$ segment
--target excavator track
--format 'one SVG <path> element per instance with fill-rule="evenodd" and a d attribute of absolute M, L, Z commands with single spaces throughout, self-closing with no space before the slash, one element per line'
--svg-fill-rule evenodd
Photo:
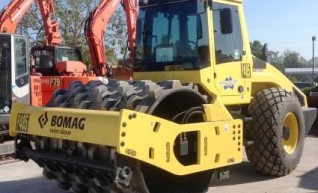
<path fill-rule="evenodd" d="M 42 137 L 36 137 L 24 135 L 20 135 L 16 137 L 17 157 L 24 160 L 32 159 L 41 167 L 43 167 L 43 175 L 50 179 L 55 179 L 60 188 L 66 190 L 72 188 L 73 192 L 82 193 L 82 192 L 97 193 L 107 192 L 114 193 L 201 193 L 206 191 L 212 175 L 212 171 L 207 171 L 184 176 L 176 176 L 160 169 L 137 160 L 117 154 L 115 148 L 93 144 Z M 169 119 L 176 118 L 176 115 L 204 102 L 206 98 L 198 92 L 197 86 L 193 84 L 182 85 L 179 81 L 165 81 L 160 83 L 156 83 L 151 81 L 137 81 L 131 82 L 111 80 L 107 85 L 99 81 L 92 81 L 85 85 L 77 81 L 71 84 L 69 89 L 65 90 L 60 89 L 55 92 L 48 106 L 53 107 L 58 107 L 88 109 L 95 109 L 111 111 L 118 111 L 125 108 L 156 115 Z M 165 104 L 165 106 L 170 106 L 170 110 L 165 112 L 163 108 L 155 108 L 158 103 L 158 99 L 174 91 L 184 89 L 197 93 L 199 97 L 191 102 L 184 103 L 183 105 Z M 181 105 L 181 109 L 176 108 Z M 182 97 L 177 94 L 176 97 Z M 185 95 L 183 99 L 187 98 Z"/>

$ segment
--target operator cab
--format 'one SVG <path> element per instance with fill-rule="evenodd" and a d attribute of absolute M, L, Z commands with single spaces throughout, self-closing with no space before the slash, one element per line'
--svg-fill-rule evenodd
<path fill-rule="evenodd" d="M 215 3 L 211 1 L 175 0 L 141 0 L 139 3 L 139 14 L 137 22 L 136 49 L 136 54 L 134 72 L 159 71 L 180 71 L 199 70 L 210 66 L 213 60 L 217 63 L 226 63 L 241 60 L 243 51 L 241 45 L 243 44 L 239 41 L 239 45 L 232 49 L 227 47 L 226 44 L 233 44 L 232 38 L 240 39 L 241 34 L 238 34 L 234 28 L 232 19 L 236 19 L 237 10 L 229 6 L 223 6 L 219 3 Z M 208 6 L 213 7 L 212 9 L 214 16 L 214 30 L 209 29 L 208 14 L 209 11 Z M 210 51 L 214 47 L 209 44 L 215 35 L 215 58 L 211 58 Z"/>
<path fill-rule="evenodd" d="M 245 95 L 250 88 L 251 80 L 250 82 L 252 67 L 250 49 L 247 34 L 242 31 L 245 26 L 243 20 L 243 10 L 240 1 L 234 1 L 230 4 L 221 1 L 201 0 L 141 0 L 139 3 L 139 12 L 137 21 L 136 48 L 134 67 L 135 76 L 141 79 L 156 76 L 156 81 L 160 81 L 164 79 L 178 79 L 187 82 L 202 83 L 196 78 L 205 76 L 209 83 L 211 79 L 218 93 L 222 96 L 229 96 L 228 101 L 234 101 L 231 97 L 236 97 Z M 158 75 L 150 73 L 137 73 L 140 72 L 164 72 L 168 73 Z M 193 76 L 194 71 L 197 75 Z"/>
<path fill-rule="evenodd" d="M 81 61 L 82 63 L 82 56 L 80 50 L 76 48 L 71 47 L 55 46 L 42 46 L 40 47 L 33 47 L 31 51 L 31 55 L 32 55 L 35 61 L 35 63 L 36 71 L 40 73 L 45 76 L 60 75 L 56 67 L 58 62 L 71 61 Z"/>
<path fill-rule="evenodd" d="M 182 70 L 197 70 L 209 66 L 209 32 L 206 25 L 201 25 L 207 22 L 205 14 L 206 14 L 204 1 L 174 1 L 150 0 L 148 1 L 140 1 L 139 6 L 140 6 L 138 19 L 137 22 L 136 59 L 134 65 L 134 71 L 138 72 L 143 71 L 159 71 Z"/>

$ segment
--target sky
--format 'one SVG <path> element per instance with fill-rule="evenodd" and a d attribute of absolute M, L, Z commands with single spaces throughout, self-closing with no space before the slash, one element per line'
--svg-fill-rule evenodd
<path fill-rule="evenodd" d="M 262 43 L 268 43 L 269 50 L 283 52 L 287 49 L 298 52 L 302 56 L 307 59 L 312 59 L 312 36 L 316 36 L 318 42 L 318 0 L 312 0 L 294 1 L 286 0 L 244 0 L 245 17 L 246 17 L 249 36 L 250 41 L 258 40 Z M 315 56 L 318 56 L 318 45 L 315 41 L 316 47 Z"/>
<path fill-rule="evenodd" d="M 279 0 L 244 0 L 244 7 L 250 41 L 258 40 L 262 43 L 268 43 L 269 50 L 277 52 L 277 51 L 281 54 L 287 49 L 298 52 L 302 56 L 307 59 L 312 59 L 312 36 L 316 36 L 318 42 L 318 0 L 305 0 L 301 1 Z M 11 1 L 9 0 L 0 0 L 0 10 Z M 315 50 L 315 55 L 318 56 L 318 51 Z M 318 50 L 318 43 L 314 42 L 317 46 L 316 50 Z"/>

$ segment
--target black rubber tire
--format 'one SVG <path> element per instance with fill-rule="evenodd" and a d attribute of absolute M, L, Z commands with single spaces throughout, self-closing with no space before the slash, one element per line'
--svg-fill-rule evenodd
<path fill-rule="evenodd" d="M 160 83 L 156 83 L 151 81 L 139 81 L 131 82 L 111 80 L 108 85 L 104 85 L 101 81 L 92 81 L 85 85 L 79 82 L 73 82 L 67 90 L 56 90 L 51 100 L 49 101 L 48 106 L 55 107 L 57 106 L 62 107 L 103 110 L 118 111 L 124 108 L 133 109 L 137 111 L 148 113 L 168 119 L 181 112 L 195 106 L 199 106 L 206 102 L 206 98 L 198 92 L 198 87 L 192 84 L 182 85 L 180 81 L 165 81 Z M 117 166 L 130 166 L 133 172 L 133 176 L 129 188 L 122 187 L 123 192 L 146 193 L 204 193 L 207 189 L 212 175 L 212 171 L 202 172 L 186 176 L 176 176 L 154 167 L 132 159 L 122 156 L 118 156 Z M 90 192 L 106 191 L 111 192 L 111 190 L 106 183 L 102 186 L 92 183 L 86 183 L 86 189 Z M 83 157 L 87 157 L 87 155 L 78 144 L 74 144 L 80 152 L 74 153 Z M 65 141 L 65 145 L 64 149 L 59 149 L 60 152 L 68 153 L 68 142 Z M 73 189 L 78 190 L 79 184 L 72 182 L 68 182 L 73 184 Z M 146 179 L 151 176 L 153 180 L 149 181 Z M 148 187 L 153 185 L 157 188 L 150 188 Z M 88 179 L 89 182 L 93 182 L 93 180 Z M 56 176 L 60 175 L 58 171 Z M 164 182 L 162 178 L 167 179 Z M 73 179 L 75 175 L 71 175 Z"/>
<path fill-rule="evenodd" d="M 263 174 L 274 176 L 283 176 L 288 174 L 294 170 L 299 163 L 302 153 L 304 144 L 305 132 L 305 125 L 301 106 L 296 96 L 292 93 L 280 88 L 271 88 L 259 92 L 251 102 L 248 112 L 252 117 L 252 121 L 247 126 L 247 140 L 253 141 L 253 145 L 247 145 L 246 150 L 247 156 L 251 164 L 255 169 Z M 283 140 L 283 130 L 285 117 L 289 113 L 293 113 L 297 119 L 298 125 L 298 140 L 295 148 L 293 152 L 289 153 L 284 149 Z"/>

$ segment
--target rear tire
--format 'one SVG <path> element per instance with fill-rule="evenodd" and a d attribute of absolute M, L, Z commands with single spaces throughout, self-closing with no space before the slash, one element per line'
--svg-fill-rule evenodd
<path fill-rule="evenodd" d="M 299 162 L 302 154 L 304 144 L 305 132 L 304 120 L 300 103 L 299 102 L 294 94 L 285 90 L 278 88 L 271 88 L 259 92 L 252 101 L 249 108 L 249 114 L 252 115 L 252 121 L 247 128 L 247 139 L 255 143 L 246 147 L 247 156 L 251 164 L 255 169 L 263 174 L 274 176 L 283 176 L 288 174 L 294 170 Z"/>

